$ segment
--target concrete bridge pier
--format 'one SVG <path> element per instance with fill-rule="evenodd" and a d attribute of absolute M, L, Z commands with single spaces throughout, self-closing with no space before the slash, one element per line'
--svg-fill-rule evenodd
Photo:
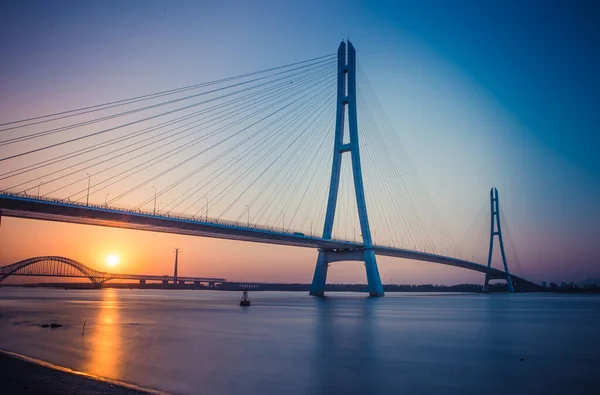
<path fill-rule="evenodd" d="M 375 254 L 372 248 L 358 249 L 341 251 L 329 250 L 319 250 L 319 253 L 311 287 L 309 294 L 315 296 L 324 296 L 328 268 L 330 263 L 341 261 L 360 261 L 364 262 L 366 271 L 369 295 L 375 297 L 384 296 L 384 292 L 375 258 Z"/>
<path fill-rule="evenodd" d="M 329 264 L 326 258 L 326 252 L 320 248 L 319 252 L 311 286 L 309 294 L 315 296 L 324 296 L 327 275 Z"/>

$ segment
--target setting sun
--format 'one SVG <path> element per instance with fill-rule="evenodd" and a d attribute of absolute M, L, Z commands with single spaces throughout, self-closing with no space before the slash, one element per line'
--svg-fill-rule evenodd
<path fill-rule="evenodd" d="M 107 265 L 113 267 L 119 264 L 120 260 L 120 257 L 116 254 L 110 254 L 106 256 L 105 261 Z"/>

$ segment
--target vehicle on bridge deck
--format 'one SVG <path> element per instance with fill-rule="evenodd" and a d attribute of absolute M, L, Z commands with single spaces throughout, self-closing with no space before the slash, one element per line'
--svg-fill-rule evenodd
<path fill-rule="evenodd" d="M 248 293 L 247 290 L 244 290 L 243 293 L 242 298 L 240 301 L 240 306 L 246 307 L 251 305 L 251 303 L 248 297 Z"/>

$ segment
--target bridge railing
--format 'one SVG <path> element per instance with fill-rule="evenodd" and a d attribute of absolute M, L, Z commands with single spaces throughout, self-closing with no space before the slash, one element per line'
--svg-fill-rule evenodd
<path fill-rule="evenodd" d="M 205 224 L 211 224 L 234 229 L 244 230 L 249 229 L 267 232 L 271 232 L 309 238 L 319 238 L 312 234 L 307 235 L 297 230 L 272 226 L 272 227 L 253 224 L 247 224 L 243 225 L 238 221 L 210 218 L 199 218 L 179 213 L 172 213 L 156 214 L 153 212 L 124 207 L 93 204 L 83 204 L 66 199 L 53 198 L 41 196 L 30 195 L 25 192 L 16 192 L 2 191 L 0 194 L 5 196 L 23 198 L 36 201 L 43 201 L 62 204 L 82 208 L 92 208 L 101 210 L 147 216 L 155 218 L 164 218 L 181 220 Z M 340 242 L 345 240 L 336 240 Z"/>

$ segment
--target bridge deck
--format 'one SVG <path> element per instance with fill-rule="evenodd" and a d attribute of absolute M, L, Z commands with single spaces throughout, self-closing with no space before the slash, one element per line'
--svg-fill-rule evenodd
<path fill-rule="evenodd" d="M 46 200 L 29 197 L 4 194 L 0 194 L 0 215 L 4 216 L 94 225 L 197 236 L 263 243 L 332 250 L 352 250 L 365 248 L 361 243 L 338 240 L 329 240 L 302 234 L 253 226 L 249 227 L 223 221 L 203 221 L 192 218 L 155 215 L 147 213 L 95 206 L 89 206 L 56 200 Z M 506 275 L 503 271 L 473 262 L 422 252 L 382 246 L 373 246 L 374 250 L 377 255 L 424 261 L 453 266 L 489 274 L 491 279 L 505 279 Z M 536 285 L 518 276 L 511 275 L 514 281 L 527 283 L 531 285 Z"/>

